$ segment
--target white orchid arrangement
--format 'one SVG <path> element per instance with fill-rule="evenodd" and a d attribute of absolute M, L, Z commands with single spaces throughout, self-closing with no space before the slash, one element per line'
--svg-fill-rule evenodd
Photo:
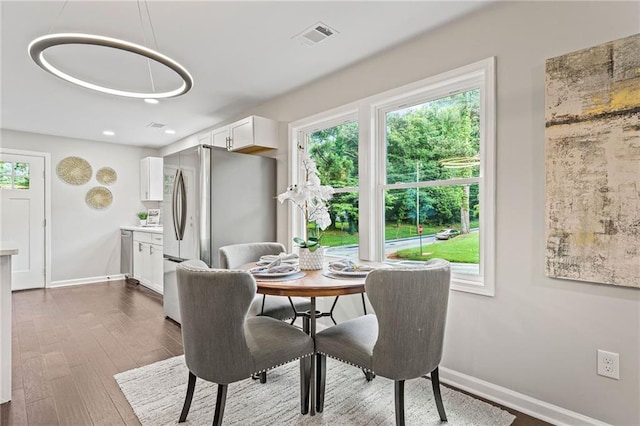
<path fill-rule="evenodd" d="M 305 222 L 306 240 L 299 237 L 293 239 L 296 244 L 303 248 L 307 248 L 311 251 L 314 251 L 320 247 L 320 241 L 324 231 L 331 223 L 327 201 L 332 198 L 334 191 L 333 187 L 326 185 L 321 185 L 316 163 L 304 150 L 301 155 L 302 164 L 305 170 L 305 182 L 300 185 L 292 185 L 288 187 L 286 191 L 278 195 L 278 200 L 282 203 L 289 201 L 300 208 L 304 215 Z M 309 225 L 314 222 L 316 226 L 312 229 Z"/>

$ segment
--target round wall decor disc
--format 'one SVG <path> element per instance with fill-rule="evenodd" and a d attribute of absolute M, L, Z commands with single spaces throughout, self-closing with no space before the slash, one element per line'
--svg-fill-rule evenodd
<path fill-rule="evenodd" d="M 95 209 L 103 209 L 111 205 L 113 200 L 113 196 L 110 190 L 104 187 L 97 186 L 90 189 L 87 193 L 85 199 L 86 203 L 91 207 Z"/>
<path fill-rule="evenodd" d="M 56 168 L 56 173 L 60 179 L 69 184 L 76 185 L 81 185 L 87 183 L 90 179 L 92 175 L 92 167 L 85 159 L 78 157 L 73 156 L 65 158 L 59 162 Z"/>
<path fill-rule="evenodd" d="M 96 180 L 100 183 L 104 185 L 110 185 L 116 182 L 117 178 L 117 174 L 115 170 L 109 167 L 101 167 L 96 173 Z"/>

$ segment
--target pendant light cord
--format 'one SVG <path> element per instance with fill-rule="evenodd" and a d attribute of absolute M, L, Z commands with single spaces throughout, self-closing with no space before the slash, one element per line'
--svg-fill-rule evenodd
<path fill-rule="evenodd" d="M 70 0 L 66 0 L 62 6 L 58 14 L 54 20 L 50 28 L 49 33 L 50 34 L 52 34 L 55 26 L 56 26 L 59 19 L 62 13 L 69 1 Z"/>
<path fill-rule="evenodd" d="M 137 0 L 137 4 L 140 23 L 143 40 L 144 45 L 147 45 L 143 22 L 142 13 L 140 6 L 140 0 Z M 147 13 L 148 19 L 154 41 L 155 46 L 154 47 L 157 51 L 157 42 L 150 15 L 148 7 L 147 1 L 145 0 L 145 6 Z M 155 93 L 155 86 L 150 63 L 150 59 L 147 58 L 147 66 L 149 74 L 151 85 L 152 92 Z"/>

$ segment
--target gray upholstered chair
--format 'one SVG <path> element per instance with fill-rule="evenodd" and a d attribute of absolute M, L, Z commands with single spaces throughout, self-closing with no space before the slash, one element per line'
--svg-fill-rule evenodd
<path fill-rule="evenodd" d="M 220 267 L 224 269 L 233 269 L 245 264 L 257 261 L 261 256 L 268 255 L 276 255 L 285 252 L 285 248 L 282 244 L 274 242 L 259 242 L 255 243 L 236 244 L 226 246 L 219 248 L 219 255 Z M 263 315 L 282 320 L 293 319 L 295 322 L 296 312 L 305 312 L 309 310 L 311 305 L 309 298 L 291 297 L 257 295 L 249 311 L 250 315 Z"/>
<path fill-rule="evenodd" d="M 440 419 L 446 422 L 446 416 L 440 392 L 438 366 L 441 360 L 450 282 L 450 264 L 442 259 L 435 259 L 418 269 L 380 269 L 368 274 L 365 284 L 366 292 L 376 315 L 365 315 L 329 328 L 316 334 L 316 350 L 321 371 L 326 371 L 326 355 L 395 381 L 395 412 L 397 425 L 404 425 L 404 381 L 431 373 L 431 382 Z M 324 401 L 325 373 L 318 378 L 318 390 L 317 411 L 322 412 Z"/>
<path fill-rule="evenodd" d="M 179 305 L 182 316 L 182 331 L 185 359 L 189 372 L 187 392 L 179 422 L 185 422 L 190 407 L 195 387 L 196 377 L 219 384 L 213 425 L 220 425 L 222 421 L 228 384 L 241 380 L 279 365 L 314 354 L 314 343 L 310 336 L 289 324 L 269 317 L 259 316 L 248 317 L 247 313 L 256 293 L 256 282 L 248 272 L 210 269 L 201 260 L 189 260 L 180 264 L 177 269 L 177 281 Z M 310 371 L 307 367 L 307 371 L 301 371 L 301 404 L 304 412 L 308 391 Z M 301 364 L 310 367 L 310 361 Z"/>

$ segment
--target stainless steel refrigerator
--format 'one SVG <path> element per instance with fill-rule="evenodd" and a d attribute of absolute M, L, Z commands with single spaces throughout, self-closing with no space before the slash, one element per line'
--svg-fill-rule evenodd
<path fill-rule="evenodd" d="M 176 270 L 178 263 L 189 259 L 198 258 L 214 268 L 219 266 L 218 251 L 220 247 L 230 244 L 264 241 L 276 241 L 276 163 L 275 159 L 260 156 L 228 152 L 223 149 L 201 145 L 164 157 L 163 238 L 164 250 L 164 314 L 175 321 L 181 322 L 178 304 Z"/>

